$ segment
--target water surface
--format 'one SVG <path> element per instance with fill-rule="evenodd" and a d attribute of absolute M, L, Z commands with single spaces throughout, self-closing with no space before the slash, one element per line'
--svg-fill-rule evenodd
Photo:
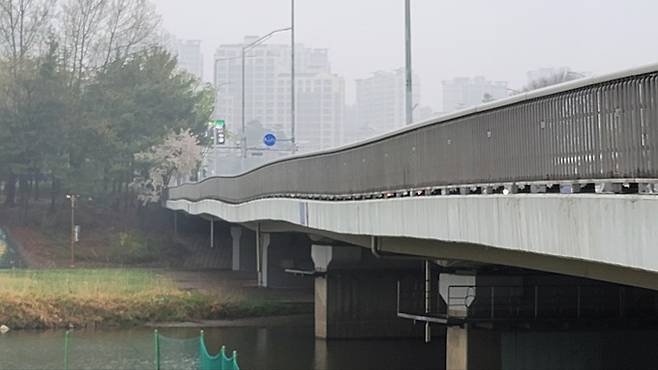
<path fill-rule="evenodd" d="M 444 361 L 444 342 L 440 339 L 426 345 L 422 340 L 351 340 L 329 341 L 314 339 L 312 326 L 299 326 L 259 328 L 250 327 L 205 329 L 208 349 L 214 354 L 222 344 L 226 345 L 229 354 L 235 348 L 238 352 L 238 362 L 242 370 L 257 369 L 309 370 L 394 369 L 442 369 Z M 86 330 L 73 332 L 70 338 L 69 361 L 71 369 L 154 369 L 155 342 L 152 329 L 140 328 L 138 329 Z M 62 369 L 64 365 L 64 331 L 13 331 L 5 335 L 0 335 L 0 369 Z M 194 368 L 197 341 L 161 341 L 162 369 L 172 368 L 185 369 Z M 175 329 L 160 329 L 160 333 L 173 338 L 190 338 L 198 336 L 199 329 L 179 328 Z"/>

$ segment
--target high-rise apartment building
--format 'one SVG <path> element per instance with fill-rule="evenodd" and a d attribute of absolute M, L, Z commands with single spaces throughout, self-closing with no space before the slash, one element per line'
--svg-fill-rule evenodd
<path fill-rule="evenodd" d="M 163 43 L 165 47 L 172 55 L 176 56 L 179 68 L 183 69 L 201 80 L 203 79 L 203 59 L 204 59 L 201 48 L 201 40 L 181 40 L 169 34 L 165 34 L 163 37 Z"/>
<path fill-rule="evenodd" d="M 481 104 L 487 101 L 499 99 L 508 96 L 507 82 L 501 81 L 490 81 L 480 76 L 472 78 L 464 77 L 454 78 L 453 80 L 443 81 L 443 111 L 446 113 L 465 108 Z"/>
<path fill-rule="evenodd" d="M 378 71 L 368 78 L 356 80 L 356 106 L 358 123 L 361 127 L 358 131 L 376 134 L 402 128 L 405 124 L 405 94 L 406 78 L 404 68 L 393 71 Z M 420 101 L 420 85 L 418 77 L 414 75 L 412 80 L 413 84 L 413 107 Z"/>
<path fill-rule="evenodd" d="M 300 151 L 307 151 L 327 148 L 339 144 L 340 130 L 342 126 L 345 95 L 345 86 L 343 78 L 331 72 L 327 49 L 307 48 L 300 44 L 296 46 L 296 89 L 296 140 Z M 262 44 L 248 50 L 245 55 L 245 122 L 258 121 L 266 128 L 287 133 L 288 138 L 291 127 L 291 103 L 290 46 L 282 44 Z M 214 65 L 215 76 L 214 82 L 217 92 L 215 116 L 226 120 L 229 130 L 237 133 L 241 130 L 242 92 L 242 48 L 256 40 L 256 37 L 246 37 L 242 43 L 221 45 L 216 51 Z M 248 143 L 248 147 L 261 146 L 259 143 Z"/>

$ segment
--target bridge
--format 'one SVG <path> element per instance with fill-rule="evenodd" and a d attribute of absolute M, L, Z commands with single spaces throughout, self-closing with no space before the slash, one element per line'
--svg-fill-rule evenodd
<path fill-rule="evenodd" d="M 451 310 L 450 289 L 467 291 L 486 286 L 526 286 L 518 271 L 544 272 L 569 279 L 564 285 L 599 282 L 652 294 L 658 287 L 658 130 L 658 64 L 578 80 L 510 97 L 429 120 L 374 138 L 338 148 L 280 159 L 236 176 L 208 178 L 200 182 L 169 188 L 166 204 L 168 209 L 206 218 L 213 228 L 217 219 L 229 224 L 234 237 L 232 265 L 240 270 L 241 230 L 254 230 L 256 263 L 262 285 L 268 285 L 268 246 L 274 233 L 305 234 L 312 240 L 307 252 L 315 263 L 311 272 L 291 265 L 286 269 L 302 274 L 327 275 L 315 278 L 316 300 L 316 332 L 320 337 L 349 336 L 345 322 L 332 329 L 330 270 L 357 266 L 375 268 L 381 260 L 396 261 L 398 271 L 424 260 L 433 262 L 425 265 L 424 307 L 419 314 L 404 314 L 400 309 L 400 282 L 397 287 L 397 316 L 427 322 L 426 338 L 430 322 L 449 326 L 447 350 L 449 367 L 477 368 L 468 348 L 468 331 L 465 327 L 472 307 Z M 483 271 L 496 270 L 498 265 L 517 272 L 487 279 Z M 476 300 L 491 302 L 490 314 L 493 319 L 494 292 L 481 294 L 479 289 Z M 578 288 L 578 314 L 584 298 Z M 443 303 L 443 315 L 430 314 Z M 436 291 L 436 304 L 429 304 L 431 292 Z M 540 307 L 535 291 L 535 317 Z M 382 286 L 381 294 L 395 288 Z M 303 253 L 291 247 L 290 254 Z M 345 278 L 338 285 L 345 289 Z"/>

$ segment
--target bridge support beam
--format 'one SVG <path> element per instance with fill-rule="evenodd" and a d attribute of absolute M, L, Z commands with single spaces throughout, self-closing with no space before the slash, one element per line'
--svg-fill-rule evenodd
<path fill-rule="evenodd" d="M 315 334 L 317 338 L 330 339 L 411 337 L 422 338 L 423 329 L 421 325 L 414 326 L 412 322 L 397 317 L 397 281 L 401 276 L 415 274 L 420 277 L 421 271 L 398 270 L 391 267 L 383 268 L 375 268 L 362 258 L 362 248 L 343 246 L 312 245 L 312 255 L 316 270 L 314 302 L 315 306 Z M 356 268 L 357 263 L 360 267 Z"/>

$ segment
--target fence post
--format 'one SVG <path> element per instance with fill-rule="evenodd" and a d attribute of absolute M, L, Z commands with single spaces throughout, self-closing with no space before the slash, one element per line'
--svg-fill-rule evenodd
<path fill-rule="evenodd" d="M 68 329 L 65 333 L 64 344 L 64 369 L 67 370 L 69 369 L 69 336 L 70 331 Z"/>
<path fill-rule="evenodd" d="M 237 362 L 237 352 L 235 349 L 232 354 L 232 370 L 239 370 L 239 366 Z"/>
<path fill-rule="evenodd" d="M 154 330 L 154 335 L 155 355 L 155 370 L 160 370 L 161 366 L 160 361 L 160 347 L 159 334 L 157 329 Z"/>

